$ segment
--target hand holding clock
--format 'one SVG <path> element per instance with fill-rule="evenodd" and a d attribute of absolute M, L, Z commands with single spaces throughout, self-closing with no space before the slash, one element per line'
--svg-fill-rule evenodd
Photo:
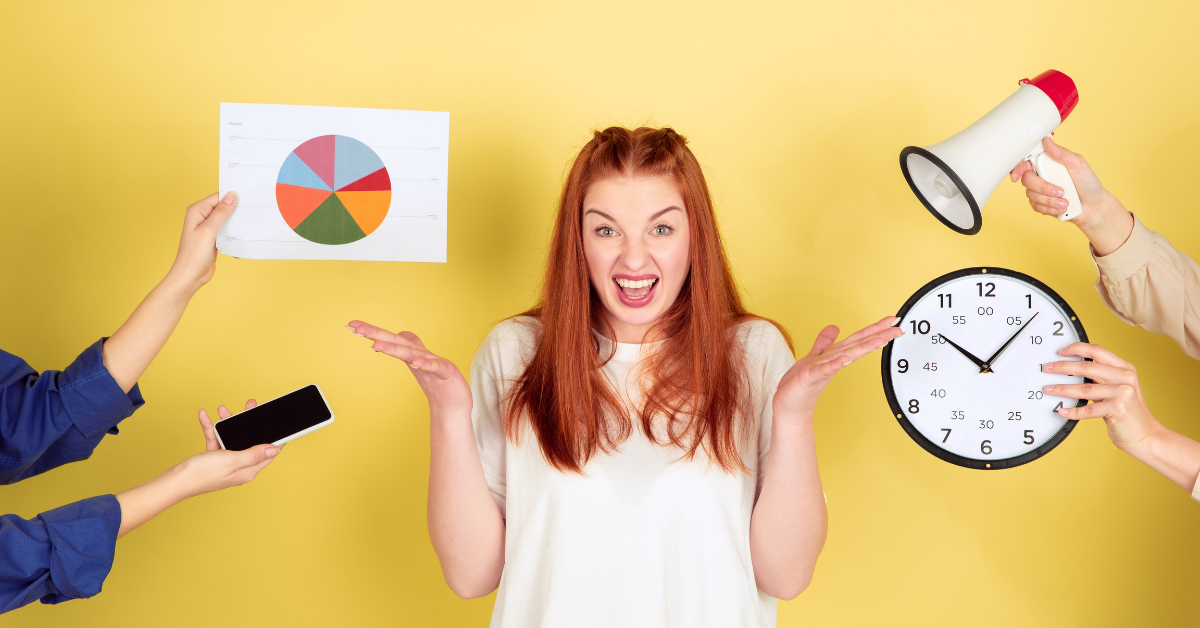
<path fill-rule="evenodd" d="M 1078 375 L 1092 379 L 1094 383 L 1046 386 L 1043 390 L 1047 395 L 1092 400 L 1093 404 L 1059 409 L 1059 415 L 1071 420 L 1103 418 L 1107 426 L 1108 436 L 1117 447 L 1160 473 L 1185 490 L 1193 492 L 1200 470 L 1200 444 L 1163 426 L 1150 412 L 1141 388 L 1135 367 L 1100 345 L 1084 343 L 1075 343 L 1060 351 L 1061 356 L 1089 358 L 1093 361 L 1069 361 L 1053 362 L 1043 365 L 1043 372 L 1066 375 Z"/>

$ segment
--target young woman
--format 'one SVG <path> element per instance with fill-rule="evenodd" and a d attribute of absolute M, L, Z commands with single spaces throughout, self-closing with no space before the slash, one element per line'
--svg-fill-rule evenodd
<path fill-rule="evenodd" d="M 462 597 L 480 597 L 499 587 L 492 626 L 775 626 L 775 598 L 793 598 L 807 587 L 826 536 L 827 517 L 815 458 L 813 413 L 819 394 L 841 368 L 901 335 L 891 316 L 836 343 L 837 327 L 824 328 L 808 355 L 796 363 L 787 337 L 776 324 L 745 311 L 724 254 L 706 181 L 684 138 L 670 128 L 611 128 L 596 133 L 576 158 L 561 197 L 540 305 L 493 328 L 474 358 L 469 386 L 455 365 L 430 351 L 411 331 L 394 334 L 356 320 L 350 329 L 374 341 L 372 348 L 406 361 L 429 400 L 431 418 L 430 535 L 449 586 Z"/>
<path fill-rule="evenodd" d="M 1095 286 L 1105 305 L 1123 321 L 1172 338 L 1189 357 L 1200 358 L 1200 266 L 1161 235 L 1148 229 L 1107 190 L 1082 156 L 1061 147 L 1048 137 L 1043 144 L 1051 158 L 1066 166 L 1079 193 L 1082 213 L 1071 221 L 1089 238 L 1092 259 L 1099 273 Z M 1045 371 L 1093 378 L 1096 384 L 1047 386 L 1046 394 L 1093 400 L 1093 404 L 1059 411 L 1063 416 L 1073 420 L 1104 418 L 1112 443 L 1167 478 L 1200 501 L 1200 443 L 1165 427 L 1149 410 L 1134 366 L 1100 346 L 1080 343 L 1063 349 L 1062 355 L 1090 358 L 1092 362 L 1068 361 L 1045 365 Z M 1063 190 L 1038 176 L 1027 161 L 1011 171 L 1011 179 L 1023 183 L 1030 204 L 1037 213 L 1056 216 L 1068 210 Z"/>

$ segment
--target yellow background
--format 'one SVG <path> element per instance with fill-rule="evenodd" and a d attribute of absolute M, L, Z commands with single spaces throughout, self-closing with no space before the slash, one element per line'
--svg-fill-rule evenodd
<path fill-rule="evenodd" d="M 1110 190 L 1184 251 L 1200 254 L 1200 224 L 1194 192 L 1200 135 L 1200 11 L 1194 3 L 702 2 L 203 2 L 3 2 L 0 43 L 0 345 L 42 369 L 61 368 L 98 337 L 111 333 L 166 271 L 174 254 L 184 206 L 216 189 L 219 101 L 450 111 L 449 264 L 220 260 L 216 279 L 196 297 L 174 337 L 141 382 L 149 403 L 88 460 L 0 490 L 0 511 L 29 516 L 76 499 L 128 489 L 202 448 L 195 409 L 269 398 L 314 381 L 322 386 L 339 418 L 333 426 L 296 442 L 254 484 L 189 500 L 122 540 L 102 595 L 53 607 L 36 604 L 2 617 L 9 626 L 482 626 L 488 622 L 493 598 L 459 601 L 444 584 L 425 530 L 428 436 L 426 402 L 401 363 L 373 352 L 341 326 L 355 318 L 417 333 L 464 368 L 491 324 L 529 306 L 537 293 L 554 206 L 566 165 L 594 128 L 614 123 L 671 125 L 688 137 L 708 175 L 733 263 L 753 310 L 784 323 L 804 347 L 825 323 L 856 329 L 894 311 L 927 280 L 960 267 L 993 264 L 1029 273 L 1053 287 L 1078 311 L 1089 335 L 1138 365 L 1151 407 L 1166 424 L 1196 439 L 1200 431 L 1194 400 L 1200 367 L 1168 340 L 1118 322 L 1093 291 L 1094 272 L 1079 230 L 1032 213 L 1019 186 L 1003 184 L 987 206 L 980 235 L 958 236 L 930 217 L 908 190 L 897 164 L 901 147 L 933 144 L 966 126 L 1016 89 L 1018 80 L 1055 67 L 1075 78 L 1082 101 L 1056 137 L 1088 157 Z M 829 501 L 830 534 L 810 589 L 779 607 L 779 626 L 1175 626 L 1200 622 L 1200 508 L 1187 494 L 1110 445 L 1101 422 L 1087 422 L 1047 458 L 995 474 L 954 467 L 920 450 L 890 416 L 874 357 L 838 376 L 817 410 L 818 455 Z"/>

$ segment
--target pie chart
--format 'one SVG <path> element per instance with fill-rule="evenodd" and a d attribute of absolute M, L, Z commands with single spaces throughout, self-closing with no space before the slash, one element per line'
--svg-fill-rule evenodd
<path fill-rule="evenodd" d="M 343 245 L 363 239 L 376 230 L 385 219 L 391 204 L 391 181 L 384 163 L 371 148 L 356 139 L 340 135 L 324 135 L 307 140 L 294 149 L 285 160 L 279 172 L 276 189 L 277 206 L 284 220 L 294 232 L 309 241 L 327 245 Z"/>

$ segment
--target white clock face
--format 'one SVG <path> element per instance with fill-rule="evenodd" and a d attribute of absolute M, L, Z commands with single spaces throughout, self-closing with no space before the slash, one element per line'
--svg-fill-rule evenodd
<path fill-rule="evenodd" d="M 1052 290 L 1029 276 L 999 268 L 974 268 L 953 272 L 929 283 L 912 297 L 900 312 L 902 329 L 907 332 L 884 349 L 883 380 L 893 413 L 913 439 L 941 459 L 971 468 L 996 469 L 1020 465 L 1042 456 L 1064 439 L 1075 425 L 1055 413 L 1056 408 L 1082 405 L 1079 400 L 1043 395 L 1043 385 L 1085 382 L 1083 377 L 1045 374 L 1040 368 L 1043 363 L 1065 360 L 1058 351 L 1087 337 L 1071 308 Z"/>

